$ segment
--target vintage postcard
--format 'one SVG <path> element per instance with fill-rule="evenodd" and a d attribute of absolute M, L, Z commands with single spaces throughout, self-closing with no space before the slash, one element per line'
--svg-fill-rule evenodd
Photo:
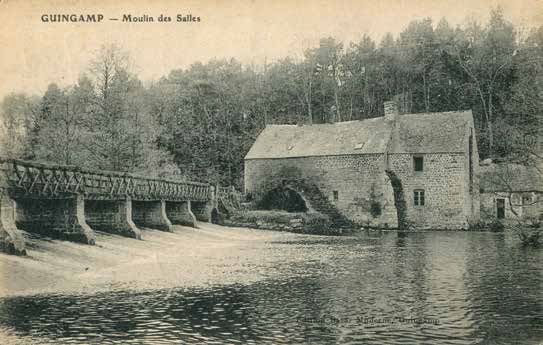
<path fill-rule="evenodd" d="M 133 0 L 0 0 L 0 344 L 521 344 L 543 345 L 543 132 L 543 1 L 473 0 L 469 1 L 391 0 L 273 0 Z"/>

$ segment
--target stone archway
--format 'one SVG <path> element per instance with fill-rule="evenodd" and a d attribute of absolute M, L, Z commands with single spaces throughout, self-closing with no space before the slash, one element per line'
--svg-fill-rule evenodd
<path fill-rule="evenodd" d="M 262 201 L 271 190 L 278 188 L 281 190 L 292 190 L 303 199 L 308 213 L 316 212 L 325 215 L 330 219 L 332 226 L 337 227 L 350 227 L 354 224 L 338 210 L 335 205 L 331 203 L 327 196 L 323 194 L 316 182 L 305 178 L 299 178 L 281 179 L 277 178 L 269 181 L 263 189 L 262 197 L 259 197 L 256 201 L 256 205 L 258 209 L 268 209 L 263 206 Z"/>
<path fill-rule="evenodd" d="M 259 201 L 256 208 L 270 210 L 274 209 L 287 211 L 288 212 L 306 212 L 311 209 L 308 202 L 301 192 L 300 192 L 288 185 L 284 185 L 284 184 L 268 190 Z"/>

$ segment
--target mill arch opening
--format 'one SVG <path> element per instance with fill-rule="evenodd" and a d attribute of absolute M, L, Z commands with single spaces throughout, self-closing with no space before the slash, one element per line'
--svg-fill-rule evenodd
<path fill-rule="evenodd" d="M 289 212 L 308 212 L 308 207 L 306 202 L 302 195 L 293 189 L 284 186 L 280 186 L 270 190 L 264 196 L 258 203 L 257 208 L 263 210 L 283 210 Z"/>

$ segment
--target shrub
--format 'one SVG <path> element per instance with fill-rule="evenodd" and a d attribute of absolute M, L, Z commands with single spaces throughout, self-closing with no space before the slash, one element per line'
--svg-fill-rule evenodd
<path fill-rule="evenodd" d="M 262 222 L 266 223 L 289 224 L 291 219 L 302 218 L 303 214 L 301 213 L 291 213 L 283 211 L 275 210 L 238 210 L 232 215 L 231 219 L 232 221 L 246 223 L 255 223 Z"/>
<path fill-rule="evenodd" d="M 311 212 L 303 214 L 302 218 L 303 220 L 305 230 L 306 229 L 312 233 L 320 233 L 328 231 L 331 227 L 331 222 L 329 217 L 323 214 L 316 212 Z"/>
<path fill-rule="evenodd" d="M 487 231 L 500 232 L 504 231 L 505 227 L 503 223 L 496 219 L 492 219 L 494 220 L 489 220 L 485 221 L 483 220 L 475 222 L 471 222 L 469 225 L 469 230 L 474 231 Z"/>
<path fill-rule="evenodd" d="M 505 228 L 503 222 L 499 221 L 500 220 L 495 219 L 488 224 L 490 230 L 494 232 L 503 232 Z"/>

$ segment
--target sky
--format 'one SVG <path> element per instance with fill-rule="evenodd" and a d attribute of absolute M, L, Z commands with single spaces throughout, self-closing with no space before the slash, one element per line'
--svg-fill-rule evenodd
<path fill-rule="evenodd" d="M 320 38 L 331 36 L 346 43 L 358 41 L 364 33 L 378 40 L 388 31 L 396 35 L 412 20 L 431 17 L 435 25 L 443 16 L 454 26 L 463 24 L 468 16 L 486 23 L 491 7 L 501 6 L 507 19 L 514 23 L 530 27 L 543 25 L 543 0 L 357 0 L 341 1 L 277 0 L 273 1 L 253 0 L 207 0 L 191 1 L 149 0 L 115 1 L 93 0 L 80 1 L 74 0 L 0 0 L 0 98 L 12 92 L 24 92 L 28 94 L 42 94 L 51 82 L 64 87 L 74 83 L 81 73 L 85 72 L 100 46 L 115 43 L 128 52 L 133 62 L 133 70 L 143 81 L 151 81 L 167 75 L 172 69 L 185 68 L 198 61 L 205 62 L 215 58 L 234 58 L 246 64 L 261 64 L 289 56 L 300 58 L 303 50 L 317 45 Z M 103 14 L 105 19 L 99 23 L 42 22 L 43 14 Z M 124 14 L 154 17 L 154 22 L 133 23 L 121 22 Z M 200 17 L 200 22 L 175 22 L 177 14 Z M 157 21 L 159 14 L 171 17 L 173 21 L 166 23 Z M 108 18 L 119 18 L 115 22 Z"/>

